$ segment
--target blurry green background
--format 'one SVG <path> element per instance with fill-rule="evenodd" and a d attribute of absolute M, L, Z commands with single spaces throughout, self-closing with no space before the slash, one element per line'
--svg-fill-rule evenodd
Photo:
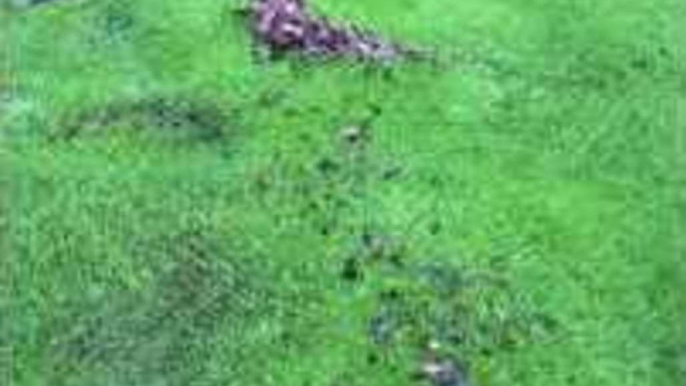
<path fill-rule="evenodd" d="M 441 355 L 463 364 L 476 386 L 526 385 L 676 386 L 686 379 L 686 315 L 683 226 L 686 221 L 684 106 L 686 102 L 685 2 L 677 0 L 541 1 L 372 0 L 355 2 L 312 1 L 313 8 L 338 20 L 350 20 L 402 41 L 437 49 L 440 63 L 406 63 L 383 67 L 343 62 L 320 63 L 295 59 L 260 64 L 251 57 L 249 36 L 230 10 L 242 6 L 238 1 L 62 0 L 31 7 L 7 0 L 0 10 L 0 250 L 0 375 L 11 385 L 287 385 L 292 386 L 429 385 L 415 376 L 427 340 L 441 341 Z"/>

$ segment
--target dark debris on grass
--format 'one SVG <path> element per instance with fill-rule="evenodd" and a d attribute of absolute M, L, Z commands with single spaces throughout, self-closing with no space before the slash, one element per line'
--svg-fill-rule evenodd
<path fill-rule="evenodd" d="M 509 285 L 504 286 L 467 269 L 453 264 L 435 262 L 428 264 L 408 264 L 391 274 L 407 279 L 406 285 L 399 282 L 378 292 L 377 309 L 368 317 L 367 334 L 375 355 L 381 355 L 391 347 L 408 345 L 424 355 L 418 360 L 414 376 L 419 380 L 426 380 L 436 386 L 459 386 L 475 384 L 469 370 L 472 362 L 492 357 L 496 352 L 516 350 L 520 345 L 544 341 L 559 333 L 562 326 L 553 316 L 545 314 L 520 298 Z M 377 272 L 373 271 L 373 266 L 365 265 L 362 270 L 372 281 Z M 479 310 L 475 309 L 475 304 L 479 304 Z"/>
<path fill-rule="evenodd" d="M 221 139 L 235 124 L 235 112 L 220 106 L 216 102 L 182 97 L 159 96 L 146 98 L 139 100 L 131 100 L 117 101 L 98 108 L 77 112 L 71 116 L 63 117 L 59 126 L 51 136 L 52 140 L 69 140 L 76 137 L 105 132 L 119 126 L 171 135 L 193 141 L 207 142 Z"/>
<path fill-rule="evenodd" d="M 255 49 L 264 52 L 270 57 L 280 57 L 291 52 L 307 57 L 322 58 L 340 58 L 344 57 L 373 62 L 387 62 L 405 59 L 425 58 L 428 52 L 382 37 L 374 32 L 349 23 L 333 23 L 327 17 L 313 14 L 304 0 L 252 0 L 247 8 L 236 11 L 244 20 L 255 40 Z"/>

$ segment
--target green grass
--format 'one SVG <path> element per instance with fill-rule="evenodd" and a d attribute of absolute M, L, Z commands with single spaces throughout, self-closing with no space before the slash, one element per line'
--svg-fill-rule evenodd
<path fill-rule="evenodd" d="M 440 340 L 445 355 L 465 364 L 476 386 L 539 385 L 673 386 L 686 379 L 685 246 L 680 236 L 686 222 L 684 113 L 686 74 L 682 29 L 686 8 L 677 0 L 535 1 L 316 1 L 317 10 L 369 24 L 394 37 L 439 48 L 446 64 L 411 63 L 381 69 L 343 63 L 319 64 L 293 60 L 261 65 L 250 59 L 249 40 L 228 11 L 239 3 L 212 1 L 64 1 L 29 9 L 4 8 L 1 12 L 0 133 L 2 263 L 0 303 L 0 374 L 12 385 L 422 385 L 414 376 L 426 339 Z M 366 123 L 362 139 L 350 143 L 342 134 L 346 127 Z"/>

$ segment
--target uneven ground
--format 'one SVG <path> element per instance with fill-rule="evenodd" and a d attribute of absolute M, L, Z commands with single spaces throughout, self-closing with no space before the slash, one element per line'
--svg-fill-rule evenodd
<path fill-rule="evenodd" d="M 252 60 L 247 38 L 228 10 L 238 4 L 215 0 L 167 1 L 64 0 L 35 7 L 1 11 L 0 50 L 1 219 L 0 374 L 12 385 L 343 385 L 404 386 L 428 384 L 415 376 L 426 340 L 440 340 L 444 356 L 463 362 L 476 386 L 525 385 L 676 386 L 686 379 L 684 242 L 678 238 L 686 218 L 684 124 L 686 73 L 682 30 L 686 7 L 681 0 L 616 0 L 594 1 L 492 0 L 316 1 L 320 11 L 373 26 L 388 35 L 459 54 L 439 65 L 416 63 L 381 69 L 343 63 L 320 64 L 291 60 L 262 65 Z"/>

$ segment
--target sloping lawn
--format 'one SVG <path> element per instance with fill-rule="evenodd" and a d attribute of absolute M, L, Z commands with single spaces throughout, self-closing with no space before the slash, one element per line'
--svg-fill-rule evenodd
<path fill-rule="evenodd" d="M 13 386 L 101 385 L 392 386 L 431 385 L 419 375 L 428 342 L 439 342 L 438 355 L 462 368 L 474 386 L 555 386 L 559 385 L 674 386 L 686 383 L 686 243 L 685 112 L 686 90 L 685 2 L 673 0 L 542 1 L 373 0 L 353 2 L 311 0 L 318 12 L 369 26 L 393 38 L 437 49 L 438 60 L 382 66 L 286 58 L 269 64 L 253 60 L 249 38 L 231 11 L 239 1 L 60 0 L 33 7 L 2 6 L 0 16 L 0 249 L 0 376 Z"/>

